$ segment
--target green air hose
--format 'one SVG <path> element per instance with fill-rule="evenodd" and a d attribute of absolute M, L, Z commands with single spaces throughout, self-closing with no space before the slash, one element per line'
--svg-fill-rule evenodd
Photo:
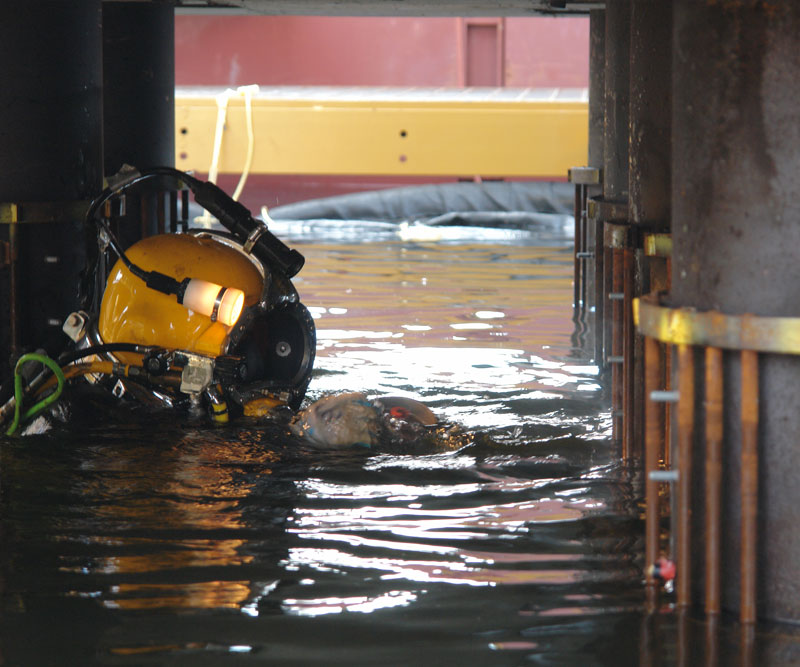
<path fill-rule="evenodd" d="M 59 398 L 63 390 L 66 381 L 63 372 L 57 363 L 44 354 L 30 353 L 20 357 L 15 366 L 14 388 L 15 406 L 14 419 L 6 432 L 8 436 L 13 435 L 21 425 L 33 418 Z M 54 374 L 58 382 L 56 390 L 45 398 L 39 401 L 22 414 L 23 390 L 21 369 L 23 365 L 30 361 L 39 362 L 50 369 Z"/>

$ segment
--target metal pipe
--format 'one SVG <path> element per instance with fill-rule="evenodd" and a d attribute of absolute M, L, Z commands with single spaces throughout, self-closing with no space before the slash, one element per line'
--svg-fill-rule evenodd
<path fill-rule="evenodd" d="M 574 187 L 574 239 L 573 249 L 574 277 L 573 314 L 578 317 L 580 309 L 580 298 L 581 268 L 582 261 L 577 254 L 583 250 L 581 246 L 581 224 L 580 226 L 581 215 L 582 185 L 576 184 Z"/>
<path fill-rule="evenodd" d="M 174 190 L 169 190 L 169 195 L 170 215 L 169 217 L 170 233 L 176 233 L 178 229 L 178 192 Z"/>
<path fill-rule="evenodd" d="M 15 359 L 20 352 L 18 303 L 19 295 L 19 289 L 18 262 L 19 256 L 17 224 L 13 222 L 9 224 L 8 232 L 9 274 L 9 308 L 8 312 L 9 320 L 10 358 Z M 2 380 L 2 374 L 0 371 L 0 380 Z"/>
<path fill-rule="evenodd" d="M 678 406 L 678 462 L 679 478 L 678 482 L 676 554 L 677 576 L 677 607 L 689 607 L 691 603 L 691 519 L 692 451 L 694 423 L 694 349 L 688 345 L 678 345 L 678 388 L 680 396 Z"/>
<path fill-rule="evenodd" d="M 153 234 L 151 218 L 150 201 L 150 191 L 146 188 L 140 190 L 138 200 L 139 198 L 140 224 L 141 238 L 147 238 Z"/>
<path fill-rule="evenodd" d="M 741 667 L 753 667 L 755 664 L 755 626 L 752 624 L 747 624 L 741 628 L 740 647 L 740 663 Z"/>
<path fill-rule="evenodd" d="M 634 252 L 632 248 L 627 247 L 622 250 L 623 268 L 623 288 L 624 292 L 623 311 L 622 343 L 624 360 L 622 368 L 623 449 L 628 458 L 634 457 L 641 451 L 634 436 L 634 332 L 632 302 L 634 290 Z"/>
<path fill-rule="evenodd" d="M 189 192 L 187 188 L 181 189 L 181 203 L 180 222 L 181 230 L 185 233 L 188 229 L 189 203 Z"/>
<path fill-rule="evenodd" d="M 705 473 L 706 555 L 705 610 L 707 614 L 718 616 L 721 610 L 720 564 L 721 542 L 721 505 L 723 410 L 723 383 L 722 352 L 719 348 L 707 347 L 705 353 L 705 425 L 706 447 Z"/>
<path fill-rule="evenodd" d="M 663 424 L 661 420 L 663 409 L 661 405 L 652 400 L 647 400 L 645 404 L 645 472 L 646 476 L 645 497 L 645 556 L 647 612 L 655 611 L 657 603 L 658 584 L 650 567 L 655 564 L 659 554 L 660 522 L 659 484 L 650 477 L 650 473 L 658 470 Z M 661 346 L 657 340 L 646 336 L 644 344 L 645 395 L 649 397 L 653 391 L 657 390 L 661 382 Z"/>
<path fill-rule="evenodd" d="M 163 190 L 159 190 L 156 195 L 157 228 L 158 234 L 164 234 L 166 230 L 165 227 L 165 213 L 166 215 L 165 206 L 165 194 Z"/>
<path fill-rule="evenodd" d="M 741 429 L 742 433 L 741 454 L 741 578 L 740 620 L 744 624 L 754 624 L 757 616 L 756 601 L 758 482 L 758 430 L 759 392 L 758 353 L 744 349 L 741 353 Z"/>
<path fill-rule="evenodd" d="M 584 258 L 589 254 L 588 250 L 587 223 L 587 208 L 588 186 L 582 184 L 580 195 L 580 218 L 579 222 L 580 244 L 579 258 L 581 258 L 580 273 L 581 280 L 580 282 L 579 301 L 581 314 L 585 313 L 587 306 L 588 299 L 587 288 L 587 264 Z"/>
<path fill-rule="evenodd" d="M 673 407 L 671 403 L 666 403 L 663 416 L 664 422 L 661 458 L 664 468 L 671 468 L 673 461 L 671 447 L 673 427 L 672 421 Z M 665 392 L 672 392 L 673 383 L 674 349 L 672 345 L 665 345 L 664 349 L 662 375 Z"/>
<path fill-rule="evenodd" d="M 605 282 L 605 270 L 606 250 L 604 246 L 604 222 L 595 218 L 595 282 L 595 315 L 594 320 L 595 342 L 595 361 L 601 371 L 605 368 L 605 316 L 606 296 L 607 292 Z"/>
<path fill-rule="evenodd" d="M 623 364 L 613 364 L 612 369 L 612 422 L 613 440 L 622 442 L 622 459 L 628 459 L 627 442 L 623 437 L 623 422 L 622 418 L 623 402 Z M 612 300 L 612 306 L 611 353 L 613 357 L 623 358 L 623 300 Z M 614 248 L 612 252 L 612 292 L 619 293 L 625 290 L 623 253 L 622 249 Z"/>
<path fill-rule="evenodd" d="M 677 647 L 676 665 L 679 667 L 688 667 L 693 664 L 692 657 L 690 629 L 690 614 L 689 609 L 683 608 L 678 610 Z"/>
<path fill-rule="evenodd" d="M 589 99 L 588 103 L 589 117 L 588 165 L 602 170 L 604 163 L 603 153 L 604 145 L 605 86 L 604 82 L 605 62 L 605 9 L 592 9 L 589 14 Z M 599 368 L 603 369 L 602 347 L 603 300 L 602 295 L 603 255 L 602 233 L 603 224 L 594 218 L 589 220 L 587 215 L 586 232 L 586 250 L 593 253 L 593 272 L 587 263 L 586 269 L 587 311 L 595 313 L 588 323 L 594 343 L 594 357 Z M 587 192 L 587 197 L 601 195 L 603 186 L 592 186 Z"/>
<path fill-rule="evenodd" d="M 720 620 L 718 615 L 711 615 L 706 622 L 706 634 L 705 638 L 706 652 L 706 659 L 705 663 L 706 667 L 717 667 L 719 663 L 719 628 Z"/>

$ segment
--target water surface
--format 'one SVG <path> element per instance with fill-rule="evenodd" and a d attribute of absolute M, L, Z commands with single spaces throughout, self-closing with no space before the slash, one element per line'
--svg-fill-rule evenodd
<path fill-rule="evenodd" d="M 280 232 L 308 258 L 295 284 L 317 322 L 319 347 L 309 398 L 344 390 L 409 396 L 426 402 L 453 430 L 411 454 L 375 450 L 322 453 L 306 448 L 276 424 L 239 423 L 219 430 L 175 415 L 154 415 L 2 441 L 0 514 L 2 615 L 0 665 L 268 664 L 273 665 L 613 665 L 639 663 L 643 633 L 640 514 L 629 470 L 616 461 L 606 397 L 592 365 L 573 347 L 571 238 L 561 227 L 535 231 L 407 230 L 401 238 L 394 226 L 290 226 Z"/>

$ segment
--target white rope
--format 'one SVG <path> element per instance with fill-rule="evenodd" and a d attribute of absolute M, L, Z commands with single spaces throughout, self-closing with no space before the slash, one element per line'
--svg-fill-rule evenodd
<path fill-rule="evenodd" d="M 211 163 L 209 168 L 208 177 L 209 182 L 216 183 L 218 175 L 219 164 L 223 135 L 227 113 L 227 108 L 230 98 L 237 93 L 231 89 L 227 89 L 216 96 L 217 110 L 217 117 Z M 195 218 L 194 222 L 206 228 L 210 228 L 213 218 L 208 211 L 204 211 L 202 216 Z"/>
<path fill-rule="evenodd" d="M 237 87 L 237 93 L 244 96 L 248 141 L 248 146 L 245 164 L 240 179 L 232 196 L 233 200 L 238 200 L 250 172 L 254 154 L 255 139 L 252 108 L 252 96 L 258 93 L 260 87 L 256 84 Z"/>

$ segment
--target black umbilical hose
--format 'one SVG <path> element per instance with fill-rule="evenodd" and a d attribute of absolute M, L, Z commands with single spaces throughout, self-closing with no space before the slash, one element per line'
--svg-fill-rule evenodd
<path fill-rule="evenodd" d="M 248 209 L 234 200 L 215 184 L 202 181 L 171 167 L 156 167 L 131 174 L 117 183 L 106 188 L 90 205 L 86 215 L 86 220 L 99 226 L 104 232 L 109 245 L 132 274 L 145 282 L 148 287 L 165 294 L 173 294 L 181 302 L 189 280 L 178 281 L 170 276 L 154 271 L 146 271 L 132 262 L 127 256 L 105 220 L 97 215 L 102 206 L 114 196 L 134 185 L 157 176 L 168 176 L 188 186 L 194 194 L 197 202 L 215 216 L 242 244 L 245 252 L 253 254 L 267 268 L 280 270 L 288 279 L 297 274 L 306 260 L 298 251 L 291 249 L 270 232 L 265 224 L 254 219 Z M 83 304 L 87 306 L 88 288 L 82 288 Z"/>

